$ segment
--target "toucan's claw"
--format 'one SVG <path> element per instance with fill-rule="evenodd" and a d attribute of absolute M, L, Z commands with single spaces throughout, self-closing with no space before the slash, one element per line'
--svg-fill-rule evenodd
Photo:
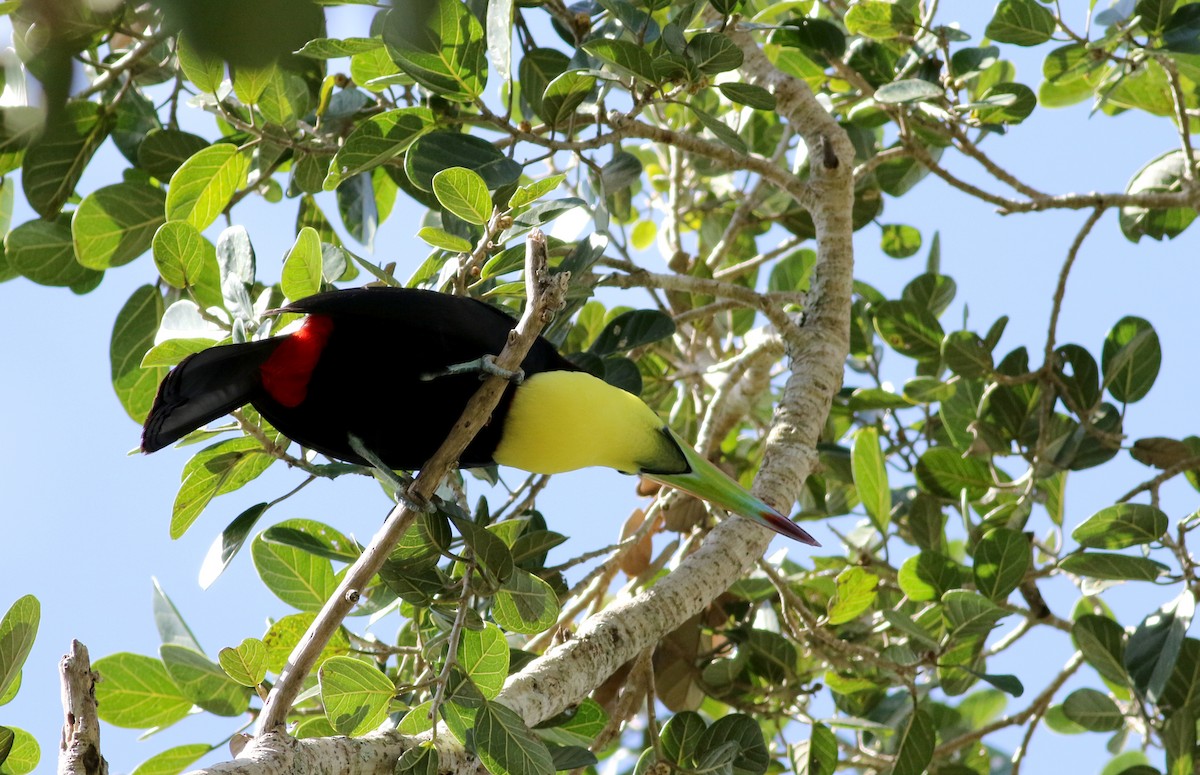
<path fill-rule="evenodd" d="M 485 355 L 480 358 L 465 362 L 451 365 L 440 371 L 423 373 L 419 376 L 422 381 L 431 381 L 442 377 L 473 372 L 478 372 L 482 377 L 488 375 L 500 377 L 518 385 L 524 381 L 525 375 L 523 370 L 519 368 L 512 370 L 505 369 L 498 366 L 494 355 Z"/>
<path fill-rule="evenodd" d="M 376 473 L 391 490 L 396 500 L 402 503 L 410 510 L 427 513 L 437 510 L 428 500 L 413 494 L 410 489 L 414 481 L 412 477 L 401 475 L 386 466 L 378 456 L 368 448 L 364 444 L 360 438 L 353 434 L 348 434 L 348 438 L 351 448 L 373 468 Z"/>

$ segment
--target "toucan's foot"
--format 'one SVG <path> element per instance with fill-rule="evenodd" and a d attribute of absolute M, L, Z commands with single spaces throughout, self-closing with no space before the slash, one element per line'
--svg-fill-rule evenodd
<path fill-rule="evenodd" d="M 519 368 L 512 370 L 502 368 L 497 365 L 495 355 L 485 355 L 480 358 L 465 362 L 448 366 L 443 371 L 422 374 L 420 378 L 424 381 L 431 381 L 441 377 L 474 372 L 478 372 L 481 376 L 486 375 L 497 376 L 517 384 L 523 382 L 525 375 L 523 370 Z"/>
<path fill-rule="evenodd" d="M 353 450 L 369 464 L 392 492 L 396 500 L 402 503 L 411 510 L 422 512 L 431 512 L 436 509 L 428 500 L 414 496 L 409 490 L 414 481 L 412 477 L 399 474 L 385 465 L 379 457 L 363 444 L 362 440 L 353 434 L 348 434 L 348 440 Z"/>

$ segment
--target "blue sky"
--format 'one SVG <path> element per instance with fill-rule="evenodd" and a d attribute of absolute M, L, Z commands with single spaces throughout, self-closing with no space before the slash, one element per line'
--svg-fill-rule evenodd
<path fill-rule="evenodd" d="M 72 637 L 84 641 L 95 657 L 120 651 L 155 654 L 159 642 L 151 614 L 151 576 L 171 595 L 209 654 L 263 632 L 266 618 L 291 612 L 262 587 L 245 552 L 210 590 L 200 591 L 196 579 L 202 558 L 215 535 L 245 507 L 289 490 L 299 479 L 281 468 L 242 490 L 218 498 L 182 540 L 170 541 L 166 528 L 186 451 L 167 450 L 150 457 L 133 454 L 140 430 L 122 411 L 109 384 L 108 347 L 112 319 L 133 290 L 155 278 L 149 256 L 108 273 L 99 289 L 84 297 L 18 280 L 0 286 L 0 351 L 9 367 L 0 378 L 0 514 L 5 530 L 0 546 L 0 609 L 27 592 L 41 598 L 42 627 L 17 700 L 0 708 L 0 722 L 31 730 L 43 746 L 41 772 L 52 771 L 61 721 L 56 666 Z M 1058 338 L 1097 351 L 1109 326 L 1128 313 L 1151 320 L 1162 339 L 1164 365 L 1150 397 L 1130 409 L 1125 426 L 1131 436 L 1183 436 L 1200 430 L 1194 399 L 1200 343 L 1192 310 L 1200 276 L 1200 226 L 1169 243 L 1126 242 L 1109 212 L 1084 247 L 1070 281 Z M 1063 256 L 1086 212 L 1001 216 L 930 177 L 903 200 L 888 200 L 881 222 L 916 225 L 927 240 L 940 229 L 943 272 L 955 277 L 960 293 L 942 321 L 954 329 L 969 305 L 970 326 L 983 330 L 1000 314 L 1012 317 L 998 353 L 1025 343 L 1036 354 L 1043 342 L 1054 284 Z M 1145 161 L 1177 145 L 1171 123 L 1135 114 L 1089 118 L 1086 104 L 1059 111 L 1040 110 L 1010 135 L 986 144 L 995 160 L 1031 184 L 1048 192 L 1119 191 Z M 572 536 L 558 556 L 567 557 L 610 543 L 637 500 L 632 480 L 607 470 L 559 476 L 538 503 L 554 528 Z M 326 521 L 366 542 L 389 508 L 375 483 L 344 479 L 315 484 L 271 514 L 272 520 L 301 517 Z M 232 722 L 198 715 L 141 744 L 133 731 L 103 728 L 103 748 L 114 772 L 129 772 L 137 763 L 173 744 L 217 741 L 235 729 Z M 267 206 L 250 199 L 235 211 L 236 222 L 246 226 L 257 250 L 260 276 L 277 277 L 283 254 L 291 243 L 296 203 Z M 1149 476 L 1147 469 L 1131 461 L 1070 477 L 1067 529 Z M 1100 734 L 1060 737 L 1043 728 L 1036 734 L 1025 773 L 1098 770 L 1107 757 Z M 857 235 L 857 276 L 895 298 L 925 256 L 896 262 L 879 252 L 877 228 L 868 227 Z M 398 207 L 376 237 L 374 259 L 397 262 L 402 277 L 426 257 L 426 248 L 413 238 L 421 215 L 414 207 Z M 1054 671 L 1070 656 L 1066 640 L 1033 635 L 1023 647 L 990 667 L 996 672 Z M 1173 596 L 1178 590 L 1139 584 L 1109 592 L 1126 626 Z M 119 180 L 121 159 L 108 144 L 79 187 L 82 192 Z M 961 12 L 966 30 L 980 36 L 990 7 L 971 1 L 942 3 L 947 19 Z M 1172 487 L 1163 506 L 1174 521 L 1197 508 L 1194 490 Z M 1034 87 L 1039 79 L 1040 52 L 1018 59 L 1018 79 Z M 1051 605 L 1064 616 L 1074 593 L 1064 581 L 1050 586 Z M 974 181 L 987 179 L 955 158 L 948 164 Z M 812 532 L 829 547 L 835 545 L 832 533 L 818 525 Z M 1071 686 L 1100 684 L 1087 668 Z M 14 225 L 35 216 L 19 202 Z M 395 625 L 384 621 L 378 634 L 387 639 Z M 1030 677 L 1025 702 L 1039 684 Z M 842 518 L 836 526 L 845 531 L 854 518 Z M 898 358 L 892 358 L 899 379 L 904 373 Z M 809 549 L 787 546 L 800 557 Z"/>

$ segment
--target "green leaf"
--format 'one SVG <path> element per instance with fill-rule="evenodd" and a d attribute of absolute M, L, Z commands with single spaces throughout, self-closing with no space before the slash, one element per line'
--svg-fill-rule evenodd
<path fill-rule="evenodd" d="M 3 761 L 0 771 L 4 775 L 26 775 L 34 770 L 39 763 L 41 755 L 40 748 L 36 740 L 29 732 L 17 727 L 0 727 L 13 737 L 7 745 L 7 754 Z"/>
<path fill-rule="evenodd" d="M 474 743 L 476 752 L 481 762 L 492 775 L 553 775 L 555 770 L 551 755 L 545 744 L 528 729 L 518 714 L 506 707 L 494 702 L 485 702 L 476 713 L 474 725 Z"/>
<path fill-rule="evenodd" d="M 322 186 L 327 191 L 335 190 L 340 183 L 362 172 L 371 170 L 386 163 L 406 150 L 420 137 L 434 127 L 433 113 L 427 107 L 409 107 L 387 111 L 371 117 L 356 125 L 333 158 Z"/>
<path fill-rule="evenodd" d="M 1101 363 L 1104 376 L 1104 385 L 1116 400 L 1126 403 L 1137 402 L 1149 392 L 1158 374 L 1161 363 L 1161 349 L 1158 336 L 1149 322 L 1135 316 L 1127 316 L 1119 320 L 1108 333 L 1103 347 Z"/>
<path fill-rule="evenodd" d="M 212 745 L 201 743 L 195 743 L 175 746 L 152 756 L 137 766 L 130 775 L 177 775 L 182 772 L 201 757 L 214 749 Z"/>
<path fill-rule="evenodd" d="M 974 105 L 979 120 L 985 124 L 1018 124 L 1030 115 L 1037 105 L 1037 97 L 1029 87 L 1019 83 L 1006 82 L 997 84 L 987 89 Z"/>
<path fill-rule="evenodd" d="M 845 13 L 844 22 L 849 33 L 879 40 L 885 40 L 912 33 L 916 20 L 905 6 L 881 0 L 865 0 L 850 7 Z"/>
<path fill-rule="evenodd" d="M 698 108 L 694 104 L 689 106 L 692 112 L 701 123 L 708 130 L 723 143 L 739 153 L 746 153 L 748 149 L 745 143 L 737 133 L 720 118 Z"/>
<path fill-rule="evenodd" d="M 1005 528 L 998 528 L 987 533 L 975 546 L 973 571 L 976 588 L 992 600 L 1003 601 L 1019 584 L 1031 567 L 1032 561 L 1030 540 L 1022 533 Z"/>
<path fill-rule="evenodd" d="M 1169 527 L 1169 519 L 1165 513 L 1155 507 L 1143 504 L 1124 503 L 1104 508 L 1087 519 L 1072 532 L 1072 538 L 1082 546 L 1091 548 L 1116 549 L 1153 542 L 1161 537 Z"/>
<path fill-rule="evenodd" d="M 174 503 L 169 535 L 174 539 L 182 536 L 212 499 L 218 495 L 236 490 L 255 478 L 274 462 L 274 457 L 266 453 L 257 440 L 249 437 L 241 437 L 217 443 L 206 448 L 192 457 L 183 469 L 182 482 Z"/>
<path fill-rule="evenodd" d="M 909 257 L 919 252 L 922 242 L 920 231 L 911 226 L 898 224 L 887 224 L 882 226 L 881 249 L 888 257 L 900 259 Z"/>
<path fill-rule="evenodd" d="M 1124 664 L 1136 690 L 1151 702 L 1157 702 L 1174 670 L 1175 664 L 1195 611 L 1195 598 L 1190 590 L 1185 589 L 1179 596 L 1145 618 L 1129 637 L 1124 656 Z"/>
<path fill-rule="evenodd" d="M 776 262 L 772 268 L 768 280 L 767 287 L 768 291 L 806 291 L 810 288 L 812 272 L 816 264 L 816 255 L 814 251 L 807 249 L 800 249 L 790 253 Z"/>
<path fill-rule="evenodd" d="M 508 631 L 527 634 L 535 634 L 545 631 L 557 621 L 559 610 L 557 598 L 552 588 L 545 581 L 523 570 L 515 569 L 512 575 L 495 595 L 493 614 L 496 623 Z"/>
<path fill-rule="evenodd" d="M 1100 402 L 1102 395 L 1099 379 L 1099 369 L 1095 360 L 1087 350 L 1077 345 L 1069 344 L 1059 347 L 1056 351 L 1058 362 L 1056 373 L 1064 385 L 1063 394 L 1071 410 L 1079 412 L 1091 410 Z"/>
<path fill-rule="evenodd" d="M 1159 704 L 1166 714 L 1178 709 L 1186 709 L 1194 715 L 1200 706 L 1200 641 L 1185 637 L 1178 655 L 1171 675 L 1163 691 Z"/>
<path fill-rule="evenodd" d="M 618 73 L 635 78 L 649 84 L 655 84 L 657 79 L 652 58 L 645 48 L 628 41 L 616 39 L 598 38 L 585 43 L 579 47 L 588 54 L 601 60 Z"/>
<path fill-rule="evenodd" d="M 1059 563 L 1059 567 L 1067 572 L 1098 579 L 1153 581 L 1170 570 L 1168 566 L 1156 561 L 1141 557 L 1134 557 L 1112 553 L 1089 552 L 1067 556 Z"/>
<path fill-rule="evenodd" d="M 372 664 L 348 656 L 332 656 L 324 662 L 318 672 L 321 695 L 328 721 L 339 735 L 360 736 L 378 727 L 387 716 L 389 704 L 396 691 L 395 685 L 384 673 Z"/>
<path fill-rule="evenodd" d="M 1052 12 L 1034 0 L 1001 0 L 985 30 L 985 35 L 994 41 L 1024 46 L 1040 45 L 1050 39 L 1056 28 L 1056 21 Z"/>
<path fill-rule="evenodd" d="M 162 661 L 151 657 L 129 653 L 119 653 L 98 659 L 92 667 L 103 679 L 95 684 L 99 719 L 123 728 L 149 728 L 170 726 L 187 715 L 193 704 L 180 690 L 168 673 Z"/>
<path fill-rule="evenodd" d="M 853 620 L 873 605 L 876 600 L 879 577 L 857 566 L 851 566 L 839 573 L 836 579 L 836 595 L 831 599 L 828 612 L 829 624 L 834 625 L 843 624 Z"/>
<path fill-rule="evenodd" d="M 718 84 L 718 88 L 725 97 L 731 101 L 758 110 L 773 111 L 777 105 L 776 97 L 764 88 L 750 84 L 735 82 L 725 82 Z"/>
<path fill-rule="evenodd" d="M 433 92 L 453 101 L 472 102 L 482 94 L 487 82 L 487 65 L 483 27 L 466 6 L 457 0 L 434 0 L 421 10 L 426 11 L 418 22 L 410 10 L 398 7 L 386 15 L 381 35 L 395 64 L 418 83 Z"/>
<path fill-rule="evenodd" d="M 464 238 L 449 233 L 439 228 L 425 226 L 418 231 L 417 236 L 428 244 L 436 248 L 456 253 L 470 253 L 474 247 L 472 243 Z"/>
<path fill-rule="evenodd" d="M 975 673 L 977 677 L 1003 692 L 1014 697 L 1019 697 L 1023 695 L 1024 691 L 1024 687 L 1022 683 L 1016 676 L 1008 674 L 997 674 Z"/>
<path fill-rule="evenodd" d="M 439 771 L 439 757 L 437 749 L 430 743 L 423 743 L 405 751 L 397 762 L 394 769 L 394 775 L 437 775 Z"/>
<path fill-rule="evenodd" d="M 508 678 L 508 642 L 504 638 L 504 633 L 495 624 L 488 624 L 481 630 L 464 630 L 458 644 L 458 662 L 485 699 L 494 700 L 504 686 L 504 679 Z"/>
<path fill-rule="evenodd" d="M 71 224 L 76 257 L 80 264 L 92 269 L 101 270 L 128 263 L 148 250 L 156 230 L 165 220 L 163 213 L 165 195 L 158 188 L 136 183 L 120 183 L 98 189 L 85 197 L 73 215 Z"/>
<path fill-rule="evenodd" d="M 265 541 L 297 548 L 314 555 L 336 561 L 351 563 L 358 559 L 362 551 L 354 540 L 329 526 L 313 520 L 301 519 L 289 519 L 274 525 L 263 532 L 262 536 Z M 393 559 L 398 550 L 393 550 Z"/>
<path fill-rule="evenodd" d="M 1082 688 L 1072 692 L 1063 702 L 1063 712 L 1068 719 L 1091 731 L 1110 732 L 1123 728 L 1125 722 L 1123 714 L 1113 700 L 1101 692 L 1090 688 Z"/>
<path fill-rule="evenodd" d="M 562 174 L 556 174 L 536 181 L 526 186 L 519 187 L 509 200 L 508 206 L 515 209 L 531 204 L 557 188 L 565 180 L 566 176 Z"/>
<path fill-rule="evenodd" d="M 228 205 L 234 193 L 245 184 L 250 165 L 250 158 L 233 145 L 222 143 L 209 146 L 199 151 L 182 164 L 171 177 L 166 199 L 166 215 L 168 221 L 185 221 L 199 230 L 207 228 Z"/>
<path fill-rule="evenodd" d="M 261 535 L 252 542 L 251 552 L 256 569 L 268 589 L 287 604 L 302 611 L 318 612 L 338 586 L 331 561 L 294 547 L 268 542 Z"/>
<path fill-rule="evenodd" d="M 240 101 L 247 105 L 253 105 L 257 104 L 274 74 L 276 67 L 270 65 L 259 67 L 240 64 L 231 69 L 232 84 L 235 94 Z"/>
<path fill-rule="evenodd" d="M 75 258 L 73 240 L 69 226 L 65 218 L 51 221 L 36 219 L 20 225 L 6 235 L 4 245 L 4 255 L 12 269 L 34 282 L 42 285 L 62 287 L 93 287 L 99 283 L 102 273 L 82 266 Z"/>
<path fill-rule="evenodd" d="M 943 615 L 953 634 L 957 637 L 986 636 L 1004 616 L 1008 615 L 1006 611 L 978 593 L 965 590 L 951 590 L 942 595 Z"/>
<path fill-rule="evenodd" d="M 910 717 L 899 743 L 891 775 L 921 775 L 931 760 L 936 740 L 936 728 L 931 717 L 924 710 L 916 709 Z"/>
<path fill-rule="evenodd" d="M 202 589 L 207 589 L 218 578 L 240 549 L 253 526 L 270 505 L 264 502 L 250 507 L 233 520 L 214 541 L 206 555 L 199 574 L 199 584 Z"/>
<path fill-rule="evenodd" d="M 973 332 L 967 331 L 955 331 L 947 335 L 942 345 L 942 357 L 945 364 L 950 370 L 961 377 L 969 379 L 987 376 L 992 372 L 994 365 L 991 351 L 988 348 L 986 342 Z"/>
<path fill-rule="evenodd" d="M 732 760 L 732 775 L 764 775 L 772 761 L 763 737 L 763 732 L 758 723 L 750 716 L 739 713 L 732 713 L 716 720 L 701 736 L 697 744 L 696 755 L 702 760 L 711 753 L 726 745 L 733 744 L 736 752 Z"/>
<path fill-rule="evenodd" d="M 884 459 L 879 440 L 878 430 L 872 425 L 861 429 L 855 436 L 851 458 L 853 476 L 858 495 L 873 523 L 882 532 L 886 532 L 889 524 L 892 505 L 891 493 Z"/>
<path fill-rule="evenodd" d="M 926 272 L 912 279 L 905 287 L 902 292 L 901 297 L 904 302 L 913 303 L 919 307 L 929 311 L 935 318 L 944 313 L 954 299 L 957 287 L 955 282 L 951 277 L 933 272 Z M 939 342 L 939 351 L 943 345 Z"/>
<path fill-rule="evenodd" d="M 283 670 L 291 653 L 305 635 L 317 615 L 313 613 L 299 613 L 282 617 L 272 624 L 262 639 L 267 649 L 268 671 L 277 674 Z M 344 628 L 338 628 L 318 658 L 316 664 L 320 665 L 330 657 L 348 655 L 351 650 L 348 636 Z"/>
<path fill-rule="evenodd" d="M 471 170 L 461 167 L 450 167 L 435 174 L 432 180 L 433 192 L 442 206 L 452 214 L 471 224 L 485 225 L 491 217 L 493 208 L 491 198 L 486 184 L 480 176 Z"/>
<path fill-rule="evenodd" d="M 702 73 L 709 75 L 735 70 L 742 65 L 744 56 L 740 48 L 726 35 L 713 32 L 701 32 L 694 35 L 687 45 L 685 53 Z"/>
<path fill-rule="evenodd" d="M 203 138 L 193 134 L 177 130 L 167 129 L 157 129 L 149 131 L 138 147 L 138 166 L 159 180 L 168 181 L 182 164 L 198 152 L 209 146 L 209 142 Z"/>
<path fill-rule="evenodd" d="M 1129 685 L 1130 679 L 1124 665 L 1124 658 L 1126 646 L 1126 637 L 1124 629 L 1109 617 L 1092 614 L 1085 614 L 1077 619 L 1072 626 L 1072 637 L 1076 646 L 1083 655 L 1085 660 L 1106 680 L 1119 686 Z"/>
<path fill-rule="evenodd" d="M 0 622 L 0 695 L 4 695 L 19 676 L 35 640 L 40 622 L 40 605 L 38 599 L 32 595 L 27 595 L 20 598 L 12 604 Z"/>
<path fill-rule="evenodd" d="M 218 57 L 196 50 L 189 41 L 187 35 L 180 35 L 176 40 L 175 54 L 179 59 L 179 69 L 183 71 L 183 75 L 198 89 L 209 94 L 216 94 L 225 78 L 225 63 Z"/>
<path fill-rule="evenodd" d="M 233 681 L 214 663 L 193 649 L 173 644 L 162 644 L 160 648 L 160 655 L 168 673 L 183 695 L 194 704 L 211 713 L 222 716 L 236 716 L 246 712 L 250 694 L 249 690 Z"/>
<path fill-rule="evenodd" d="M 624 352 L 662 340 L 674 334 L 675 324 L 671 316 L 658 310 L 632 310 L 620 314 L 609 322 L 596 338 L 589 350 L 593 355 L 604 356 L 619 352 Z"/>
<path fill-rule="evenodd" d="M 664 757 L 681 769 L 686 769 L 695 763 L 699 743 L 707 728 L 707 724 L 699 714 L 691 711 L 683 711 L 673 715 L 662 728 L 659 736 L 661 749 Z"/>
<path fill-rule="evenodd" d="M 1067 718 L 1063 710 L 1062 704 L 1057 704 L 1050 707 L 1047 711 L 1045 718 L 1047 726 L 1054 731 L 1060 734 L 1081 734 L 1089 731 Z"/>
<path fill-rule="evenodd" d="M 321 241 L 316 231 L 310 227 L 303 227 L 299 232 L 293 245 L 285 258 L 280 283 L 281 290 L 290 301 L 298 300 L 314 294 L 320 291 L 324 282 L 329 279 L 323 277 L 323 267 Z"/>
<path fill-rule="evenodd" d="M 793 46 L 801 50 L 819 65 L 825 65 L 827 59 L 840 59 L 846 49 L 845 34 L 838 26 L 829 21 L 812 17 L 804 17 L 786 22 L 776 41 L 788 46 Z"/>
<path fill-rule="evenodd" d="M 227 675 L 240 685 L 253 687 L 263 683 L 267 670 L 267 651 L 262 641 L 255 638 L 246 638 L 236 648 L 226 647 L 219 652 L 218 659 L 220 665 Z"/>
<path fill-rule="evenodd" d="M 962 568 L 954 561 L 935 551 L 925 550 L 905 560 L 898 573 L 898 583 L 902 591 L 913 600 L 920 602 L 940 599 L 945 593 L 962 585 Z"/>
<path fill-rule="evenodd" d="M 434 131 L 422 135 L 413 143 L 405 157 L 405 171 L 412 184 L 422 191 L 433 192 L 433 177 L 440 171 L 455 166 L 468 168 L 481 176 L 489 190 L 495 190 L 517 182 L 521 174 L 522 168 L 485 139 L 471 135 L 445 131 Z"/>
<path fill-rule="evenodd" d="M 796 775 L 832 775 L 836 772 L 838 760 L 838 748 L 836 736 L 824 723 L 812 723 L 811 739 L 800 742 L 792 747 L 791 756 Z"/>
<path fill-rule="evenodd" d="M 334 59 L 353 56 L 357 54 L 376 50 L 384 47 L 383 41 L 378 38 L 351 37 L 346 39 L 318 38 L 309 41 L 294 53 L 299 55 L 316 59 Z"/>
<path fill-rule="evenodd" d="M 21 179 L 27 202 L 39 215 L 48 220 L 55 218 L 70 197 L 94 154 L 108 134 L 109 122 L 96 102 L 73 101 L 68 103 L 54 125 L 50 127 L 26 150 L 21 169 Z"/>
<path fill-rule="evenodd" d="M 152 242 L 153 259 L 160 275 L 167 284 L 182 289 L 211 283 L 219 276 L 216 251 L 212 243 L 202 236 L 196 227 L 185 221 L 175 221 L 162 224 L 154 235 Z"/>
<path fill-rule="evenodd" d="M 875 92 L 875 100 L 880 103 L 887 104 L 899 104 L 944 98 L 945 91 L 938 85 L 919 78 L 912 78 L 892 82 L 883 85 Z"/>
<path fill-rule="evenodd" d="M 142 359 L 154 343 L 154 337 L 163 315 L 163 297 L 153 285 L 144 285 L 137 289 L 117 314 L 108 348 L 109 364 L 113 387 L 126 413 L 136 422 L 144 422 L 158 391 L 158 384 L 168 374 L 164 366 L 142 368 Z"/>
<path fill-rule="evenodd" d="M 202 649 L 198 641 L 179 611 L 160 584 L 157 579 L 152 579 L 154 592 L 152 602 L 155 625 L 160 637 L 161 642 L 183 646 L 202 653 Z"/>
<path fill-rule="evenodd" d="M 1137 243 L 1144 235 L 1156 240 L 1172 239 L 1184 231 L 1197 216 L 1196 210 L 1188 207 L 1180 207 L 1165 209 L 1154 209 L 1132 205 L 1121 208 L 1119 218 L 1120 228 L 1128 240 Z M 1183 189 L 1185 158 L 1182 151 L 1174 150 L 1163 154 L 1152 160 L 1134 175 L 1126 189 L 1129 194 L 1178 193 Z M 1197 15 L 1200 21 L 1200 9 L 1196 9 Z M 1191 6 L 1183 6 L 1180 11 Z"/>
<path fill-rule="evenodd" d="M 932 494 L 958 502 L 963 492 L 971 502 L 982 498 L 993 484 L 992 473 L 985 462 L 977 458 L 963 458 L 956 450 L 946 447 L 934 447 L 927 450 L 918 461 L 916 469 L 917 480 L 923 489 Z"/>
<path fill-rule="evenodd" d="M 1185 3 L 1175 9 L 1163 30 L 1162 37 L 1164 48 L 1177 53 L 1194 54 L 1200 53 L 1200 8 L 1194 8 L 1192 3 Z"/>
<path fill-rule="evenodd" d="M 940 357 L 944 332 L 933 312 L 913 300 L 887 301 L 872 305 L 875 329 L 890 347 L 903 355 L 919 360 L 935 359 Z"/>

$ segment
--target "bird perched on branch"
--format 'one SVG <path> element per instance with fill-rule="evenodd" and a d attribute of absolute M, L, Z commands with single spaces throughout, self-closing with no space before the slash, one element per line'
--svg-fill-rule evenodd
<path fill-rule="evenodd" d="M 352 447 L 351 436 L 391 469 L 418 470 L 442 443 L 479 385 L 478 370 L 487 370 L 487 358 L 501 352 L 515 321 L 500 310 L 477 300 L 422 290 L 394 288 L 363 288 L 314 294 L 279 310 L 308 315 L 293 334 L 251 342 L 216 346 L 187 357 L 164 379 L 143 429 L 142 450 L 149 453 L 248 403 L 280 432 L 304 446 L 345 462 L 367 463 Z M 642 475 L 701 498 L 804 543 L 818 545 L 808 533 L 737 484 L 675 435 L 642 400 L 579 369 L 540 336 L 521 365 L 522 375 L 507 388 L 492 417 L 459 458 L 462 468 L 501 464 L 545 475 L 591 466 L 604 466 Z"/>

